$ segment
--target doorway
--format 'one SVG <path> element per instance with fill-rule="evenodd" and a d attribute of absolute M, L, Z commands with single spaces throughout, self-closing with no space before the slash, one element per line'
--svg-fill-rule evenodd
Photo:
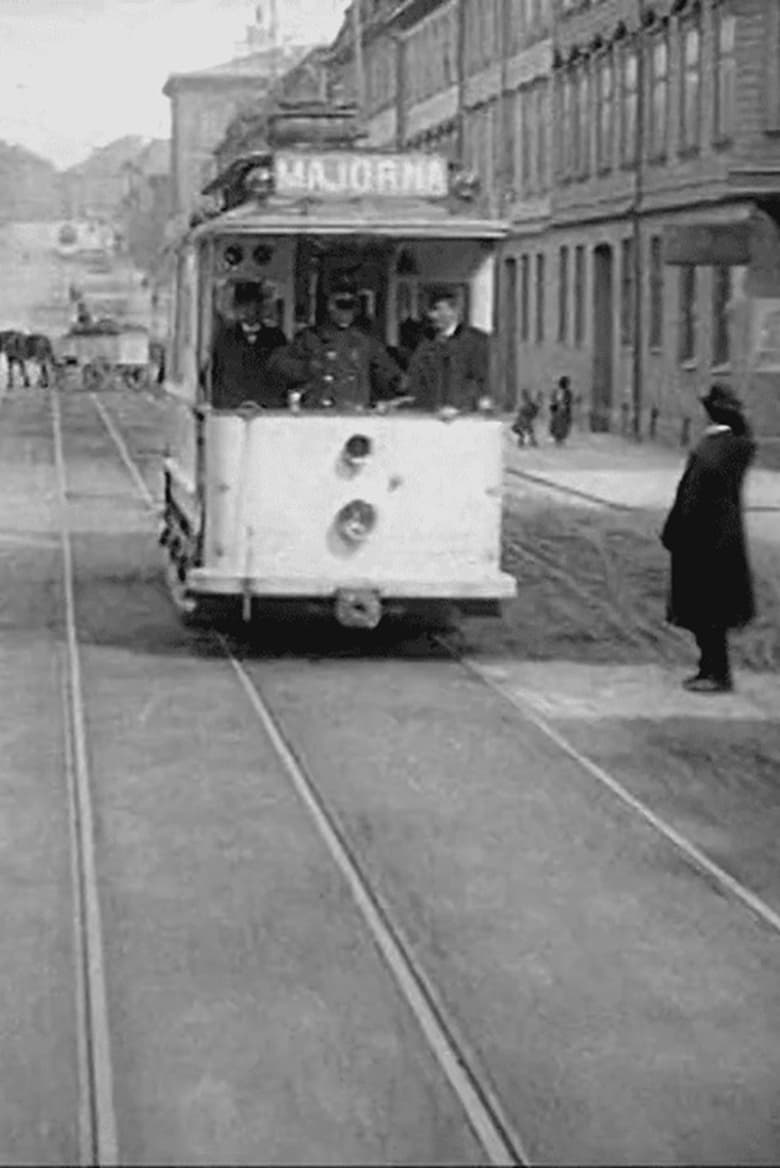
<path fill-rule="evenodd" d="M 503 381 L 502 388 L 503 408 L 509 412 L 516 407 L 517 397 L 517 335 L 518 301 L 517 259 L 507 258 L 504 264 L 504 309 L 502 325 L 504 357 L 503 363 Z"/>
<path fill-rule="evenodd" d="M 610 428 L 613 399 L 614 359 L 614 310 L 613 301 L 614 265 L 612 247 L 602 243 L 594 249 L 594 311 L 593 376 L 590 424 L 592 432 L 607 432 Z"/>

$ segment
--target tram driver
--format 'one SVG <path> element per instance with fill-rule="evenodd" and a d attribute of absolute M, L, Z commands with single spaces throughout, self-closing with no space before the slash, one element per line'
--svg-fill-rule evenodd
<path fill-rule="evenodd" d="M 431 290 L 429 315 L 435 335 L 421 341 L 412 357 L 408 372 L 408 393 L 414 400 L 414 408 L 438 413 L 446 418 L 461 412 L 485 411 L 493 408 L 489 391 L 489 354 L 487 333 L 462 321 L 456 291 L 448 286 L 440 286 Z"/>
<path fill-rule="evenodd" d="M 259 282 L 241 281 L 234 285 L 233 299 L 234 319 L 221 325 L 214 340 L 211 363 L 212 404 L 218 409 L 235 409 L 247 400 L 267 408 L 285 408 L 286 396 L 269 374 L 269 359 L 274 352 L 286 344 L 286 336 L 279 327 L 264 320 L 273 291 Z"/>
<path fill-rule="evenodd" d="M 343 273 L 334 277 L 327 300 L 327 319 L 322 324 L 303 329 L 290 344 L 273 355 L 269 367 L 271 375 L 289 391 L 298 390 L 303 394 L 303 405 L 309 408 L 346 407 L 368 407 L 376 402 L 393 398 L 401 392 L 401 372 L 382 343 L 362 329 L 357 322 L 359 306 L 357 285 L 351 276 Z"/>

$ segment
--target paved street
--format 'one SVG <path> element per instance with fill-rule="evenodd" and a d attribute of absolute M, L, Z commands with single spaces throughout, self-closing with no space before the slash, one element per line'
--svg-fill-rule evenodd
<path fill-rule="evenodd" d="M 780 937 L 769 921 L 780 909 L 776 783 L 780 706 L 753 705 L 753 685 L 775 685 L 777 674 L 743 671 L 738 692 L 719 705 L 677 697 L 675 666 L 628 642 L 572 655 L 541 617 L 550 583 L 529 573 L 522 583 L 538 620 L 530 656 L 512 638 L 484 653 L 474 635 L 468 667 L 413 630 L 378 633 L 373 649 L 322 623 L 258 627 L 250 638 L 230 633 L 230 643 L 336 823 L 368 884 L 397 927 L 527 1160 L 540 1163 L 774 1163 L 780 1150 L 776 1089 L 780 1068 Z M 64 445 L 100 897 L 118 1141 L 123 1161 L 137 1163 L 480 1163 L 486 1154 L 353 900 L 215 637 L 179 626 L 162 587 L 154 526 L 87 395 L 62 400 Z M 14 391 L 1 404 L 0 525 L 6 580 L 2 629 L 7 818 L 4 849 L 14 895 L 5 899 L 3 938 L 8 975 L 0 1022 L 29 1078 L 0 1101 L 0 1144 L 9 1161 L 66 1162 L 77 1158 L 72 912 L 58 648 L 63 642 L 61 575 L 49 406 L 44 393 Z M 159 493 L 160 435 L 152 399 L 127 395 L 103 399 L 154 492 Z M 677 832 L 767 905 L 765 920 L 692 863 L 673 841 Z M 663 831 L 598 777 L 599 769 L 662 821 Z M 578 618 L 591 619 L 583 592 Z"/>

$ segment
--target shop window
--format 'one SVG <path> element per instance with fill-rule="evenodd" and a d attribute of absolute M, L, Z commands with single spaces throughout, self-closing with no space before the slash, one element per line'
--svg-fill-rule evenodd
<path fill-rule="evenodd" d="M 650 289 L 650 306 L 648 336 L 648 344 L 650 349 L 656 350 L 661 348 L 663 339 L 663 303 L 664 281 L 662 241 L 661 237 L 655 235 L 650 242 L 650 266 L 649 273 Z"/>
<path fill-rule="evenodd" d="M 586 270 L 586 254 L 584 245 L 578 245 L 575 249 L 574 276 L 574 343 L 576 347 L 582 347 L 585 339 Z"/>
<path fill-rule="evenodd" d="M 686 265 L 679 268 L 679 318 L 678 359 L 681 363 L 694 361 L 696 354 L 696 268 L 692 265 Z"/>
<path fill-rule="evenodd" d="M 634 243 L 632 239 L 622 240 L 621 251 L 621 341 L 623 345 L 632 345 L 634 338 L 634 313 L 635 309 L 634 300 L 635 279 L 634 262 Z"/>
<path fill-rule="evenodd" d="M 722 266 L 713 269 L 713 285 L 712 289 L 713 301 L 713 343 L 712 362 L 714 366 L 724 366 L 730 363 L 729 314 L 728 310 L 731 297 L 731 268 Z"/>
<path fill-rule="evenodd" d="M 559 250 L 558 297 L 558 342 L 563 344 L 567 343 L 568 335 L 569 278 L 569 248 L 563 245 Z"/>
<path fill-rule="evenodd" d="M 543 253 L 538 253 L 536 257 L 536 277 L 535 298 L 536 320 L 535 336 L 537 344 L 543 344 L 545 337 L 545 280 L 546 276 L 545 267 L 545 257 Z"/>
<path fill-rule="evenodd" d="M 520 329 L 522 342 L 528 342 L 530 335 L 530 257 L 525 253 L 521 258 L 520 281 Z"/>

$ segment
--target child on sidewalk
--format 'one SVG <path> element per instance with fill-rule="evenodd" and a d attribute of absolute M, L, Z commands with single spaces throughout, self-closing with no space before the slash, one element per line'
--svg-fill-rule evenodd
<path fill-rule="evenodd" d="M 528 390 L 524 388 L 521 392 L 521 402 L 516 419 L 511 430 L 518 436 L 518 447 L 526 446 L 526 439 L 528 444 L 535 447 L 538 445 L 534 429 L 534 422 L 539 413 L 539 402 L 532 399 Z"/>

